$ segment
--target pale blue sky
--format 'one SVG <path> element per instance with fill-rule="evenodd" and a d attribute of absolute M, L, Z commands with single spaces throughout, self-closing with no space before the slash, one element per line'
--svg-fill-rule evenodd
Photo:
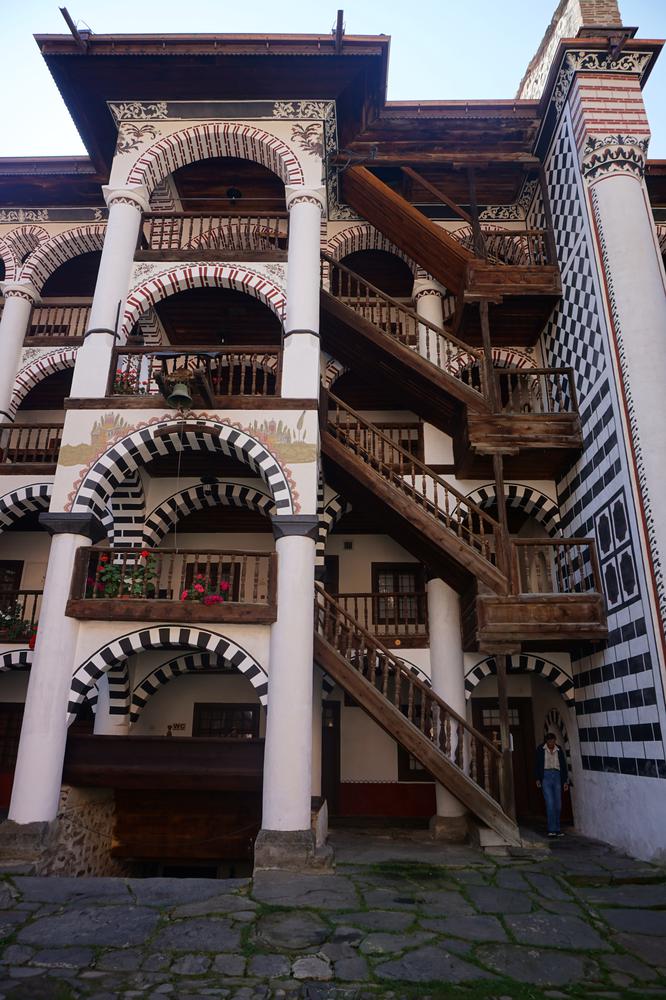
<path fill-rule="evenodd" d="M 285 5 L 272 0 L 256 0 L 242 5 L 225 0 L 114 0 L 62 0 L 76 22 L 99 33 L 164 32 L 286 32 L 327 33 L 334 24 L 338 5 L 344 8 L 347 33 L 392 35 L 388 99 L 456 99 L 511 98 L 552 16 L 558 0 L 422 0 L 409 3 L 399 0 L 333 0 L 329 3 L 294 0 Z M 54 0 L 0 0 L 0 12 L 4 10 L 0 72 L 4 98 L 0 128 L 0 156 L 65 155 L 86 152 L 32 37 L 33 33 L 62 33 L 68 31 Z M 649 156 L 666 159 L 666 51 L 661 57 L 644 93 L 653 135 Z M 639 38 L 666 38 L 666 0 L 619 0 L 625 25 L 639 25 Z"/>

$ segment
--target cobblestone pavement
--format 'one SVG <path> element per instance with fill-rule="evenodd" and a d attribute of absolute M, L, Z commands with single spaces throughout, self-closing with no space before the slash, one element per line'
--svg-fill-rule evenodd
<path fill-rule="evenodd" d="M 261 874 L 255 880 L 46 878 L 5 874 L 0 880 L 0 998 L 34 1000 L 153 998 L 188 1000 L 221 996 L 230 1000 L 380 1000 L 463 998 L 490 1000 L 582 998 L 666 997 L 666 870 L 622 856 L 601 845 L 573 837 L 557 843 L 551 852 L 492 858 L 471 848 L 438 845 L 418 834 L 393 837 L 377 833 L 336 835 L 337 872 L 330 875 Z"/>

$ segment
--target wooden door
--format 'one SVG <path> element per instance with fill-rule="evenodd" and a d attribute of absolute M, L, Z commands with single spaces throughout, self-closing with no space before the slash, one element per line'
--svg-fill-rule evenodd
<path fill-rule="evenodd" d="M 0 811 L 8 808 L 10 799 L 24 709 L 23 703 L 5 703 L 0 706 Z"/>
<path fill-rule="evenodd" d="M 323 798 L 327 800 L 329 815 L 337 815 L 339 808 L 340 763 L 340 701 L 322 701 L 322 770 L 321 793 Z"/>
<path fill-rule="evenodd" d="M 531 698 L 511 698 L 509 702 L 510 730 L 513 742 L 512 764 L 517 818 L 522 819 L 541 815 L 543 808 L 542 795 L 536 787 L 534 776 L 534 762 L 535 742 Z M 500 748 L 499 706 L 497 700 L 491 698 L 473 699 L 473 725 Z"/>

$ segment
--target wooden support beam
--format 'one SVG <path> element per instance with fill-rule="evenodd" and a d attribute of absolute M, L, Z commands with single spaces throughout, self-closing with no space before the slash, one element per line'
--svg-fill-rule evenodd
<path fill-rule="evenodd" d="M 497 676 L 500 728 L 500 734 L 502 753 L 502 762 L 500 800 L 504 812 L 515 821 L 516 815 L 513 776 L 510 726 L 507 685 L 507 673 L 509 657 L 502 653 L 495 656 L 497 671 Z"/>
<path fill-rule="evenodd" d="M 486 255 L 485 245 L 480 223 L 479 218 L 478 206 L 476 188 L 476 180 L 474 168 L 470 166 L 468 171 L 469 201 L 474 242 L 474 249 L 478 257 L 485 259 Z"/>
<path fill-rule="evenodd" d="M 449 207 L 466 222 L 471 224 L 472 220 L 469 214 L 459 206 L 442 191 L 423 177 L 409 166 L 402 166 L 401 169 L 403 173 L 430 193 L 434 195 L 438 200 Z"/>
<path fill-rule="evenodd" d="M 457 169 L 467 169 L 468 166 L 489 167 L 496 165 L 511 165 L 528 170 L 538 169 L 541 160 L 527 153 L 513 152 L 480 154 L 476 153 L 415 150 L 413 141 L 404 144 L 405 149 L 382 153 L 381 146 L 377 140 L 349 143 L 349 151 L 359 156 L 366 155 L 368 160 L 378 165 L 394 166 L 401 167 L 405 164 L 442 164 Z M 349 154 L 337 154 L 330 159 L 334 165 L 346 165 L 349 161 Z M 375 149 L 374 157 L 370 152 Z"/>

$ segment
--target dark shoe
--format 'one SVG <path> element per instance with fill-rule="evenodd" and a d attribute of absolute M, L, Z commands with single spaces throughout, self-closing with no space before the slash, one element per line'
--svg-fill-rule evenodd
<path fill-rule="evenodd" d="M 548 838 L 557 838 L 558 836 L 558 834 L 554 832 L 550 832 L 547 834 Z"/>
<path fill-rule="evenodd" d="M 564 833 L 560 832 L 558 832 L 554 835 L 558 838 L 562 838 L 565 836 Z"/>

